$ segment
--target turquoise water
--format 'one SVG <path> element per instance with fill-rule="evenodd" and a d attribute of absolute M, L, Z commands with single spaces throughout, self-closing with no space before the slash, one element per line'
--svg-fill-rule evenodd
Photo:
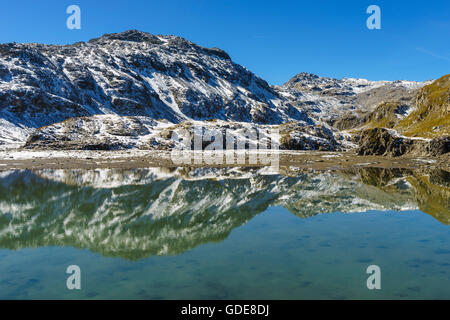
<path fill-rule="evenodd" d="M 139 213 L 136 209 L 142 201 L 127 203 L 125 212 L 116 206 L 105 205 L 121 195 L 133 195 L 134 200 L 149 184 L 101 189 L 91 186 L 71 185 L 42 178 L 30 173 L 15 173 L 3 179 L 0 200 L 0 299 L 269 299 L 450 299 L 450 228 L 431 215 L 418 210 L 395 211 L 391 210 L 344 213 L 337 212 L 315 213 L 305 217 L 304 211 L 295 211 L 278 196 L 276 201 L 270 196 L 277 192 L 267 186 L 262 202 L 249 206 L 249 195 L 241 190 L 247 181 L 238 182 L 241 193 L 233 192 L 238 202 L 228 212 L 210 204 L 195 210 L 206 210 L 197 229 L 199 218 L 194 218 L 198 212 L 180 213 L 143 219 L 155 203 L 159 204 L 155 214 L 164 208 L 159 201 L 169 185 L 166 180 L 153 181 L 152 192 L 146 191 L 151 199 Z M 80 220 L 78 227 L 88 230 L 101 217 L 111 214 L 110 220 L 101 220 L 92 233 L 70 235 L 71 216 L 78 214 L 75 208 L 80 208 L 91 220 Z M 81 290 L 67 290 L 65 269 L 70 265 L 78 265 L 81 270 Z M 381 269 L 381 290 L 368 290 L 366 267 L 377 264 Z M 176 178 L 170 185 L 176 184 L 178 198 L 183 190 L 192 197 L 209 198 L 198 189 L 200 182 L 192 181 L 185 187 Z M 313 185 L 304 177 L 292 185 L 310 191 Z M 269 185 L 282 186 L 285 178 L 269 177 Z M 167 235 L 174 234 L 188 245 L 169 245 L 176 240 Z M 325 201 L 337 201 L 329 191 L 324 190 Z M 231 188 L 226 180 L 216 182 L 226 190 Z M 316 206 L 307 211 L 325 210 L 313 200 Z M 209 234 L 206 224 L 216 226 Z M 306 192 L 297 188 L 297 197 Z M 237 210 L 236 206 L 247 206 L 246 210 Z M 173 201 L 173 187 L 172 198 L 165 196 L 166 202 Z M 308 192 L 307 198 L 319 197 Z M 70 200 L 75 193 L 77 197 L 75 203 Z M 136 253 L 136 246 L 146 253 Z M 96 207 L 96 197 L 102 200 Z M 99 233 L 111 235 L 100 238 Z M 313 173 L 313 182 L 319 178 Z M 57 196 L 51 199 L 47 192 Z M 327 181 L 336 177 L 332 173 Z M 163 183 L 165 188 L 155 189 Z M 24 181 L 29 187 L 23 190 Z M 43 199 L 49 199 L 44 207 Z M 319 190 L 322 183 L 314 187 Z"/>

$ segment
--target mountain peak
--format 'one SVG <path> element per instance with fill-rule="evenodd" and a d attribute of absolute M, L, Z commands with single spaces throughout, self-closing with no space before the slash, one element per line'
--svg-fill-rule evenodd
<path fill-rule="evenodd" d="M 203 51 L 204 53 L 214 55 L 229 60 L 231 60 L 230 56 L 223 50 L 215 47 L 211 48 L 202 47 L 182 37 L 171 35 L 155 35 L 134 29 L 118 33 L 103 34 L 103 36 L 89 40 L 89 43 L 94 44 L 105 44 L 113 40 L 117 40 L 129 42 L 146 43 L 157 45 L 164 45 L 183 50 L 193 49 Z"/>
<path fill-rule="evenodd" d="M 147 42 L 159 44 L 163 43 L 158 37 L 149 33 L 133 29 L 118 33 L 105 34 L 99 38 L 95 38 L 88 41 L 91 43 L 95 43 L 111 40 L 118 40 L 136 42 Z"/>
<path fill-rule="evenodd" d="M 295 82 L 307 80 L 319 79 L 320 77 L 317 75 L 312 73 L 304 72 L 300 72 L 291 78 L 288 82 Z"/>

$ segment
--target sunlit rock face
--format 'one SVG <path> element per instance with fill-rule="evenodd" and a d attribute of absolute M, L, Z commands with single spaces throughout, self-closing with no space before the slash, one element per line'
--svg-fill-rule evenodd
<path fill-rule="evenodd" d="M 18 171 L 3 172 L 0 177 L 0 247 L 13 249 L 54 245 L 84 248 L 109 256 L 115 256 L 133 260 L 154 255 L 171 255 L 184 252 L 203 243 L 223 241 L 233 229 L 242 225 L 271 206 L 282 206 L 299 217 L 304 218 L 323 213 L 340 212 L 361 212 L 369 210 L 401 210 L 419 209 L 433 216 L 444 224 L 450 224 L 450 202 L 449 173 L 445 171 L 419 172 L 401 170 L 369 169 L 347 172 L 310 172 L 284 168 L 284 175 L 266 175 L 262 169 L 165 169 L 118 170 L 113 169 Z"/>

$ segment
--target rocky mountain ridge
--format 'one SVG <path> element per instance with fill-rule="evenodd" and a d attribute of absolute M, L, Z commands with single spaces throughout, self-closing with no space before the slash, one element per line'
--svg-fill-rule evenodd
<path fill-rule="evenodd" d="M 340 80 L 301 72 L 281 86 L 272 86 L 244 67 L 234 63 L 225 51 L 215 48 L 205 48 L 177 36 L 152 35 L 135 29 L 69 45 L 20 44 L 14 43 L 0 45 L 0 144 L 2 148 L 23 147 L 30 149 L 93 149 L 111 150 L 133 148 L 147 149 L 167 147 L 173 145 L 164 129 L 169 126 L 213 126 L 217 128 L 229 125 L 242 128 L 265 126 L 277 126 L 282 132 L 280 143 L 285 149 L 341 151 L 357 148 L 360 134 L 371 128 L 393 128 L 398 122 L 421 108 L 428 108 L 422 88 L 432 86 L 432 82 L 396 81 L 371 81 L 363 79 L 344 78 Z M 447 135 L 449 124 L 446 117 L 434 126 L 439 128 L 440 135 Z M 443 103 L 448 115 L 448 100 L 436 98 Z M 444 84 L 441 95 L 445 95 L 449 90 Z M 417 98 L 422 93 L 422 100 Z"/>
<path fill-rule="evenodd" d="M 0 115 L 5 129 L 8 123 L 16 130 L 37 128 L 75 117 L 99 114 L 115 114 L 121 116 L 144 116 L 154 119 L 163 119 L 175 123 L 185 120 L 209 120 L 216 119 L 245 122 L 278 124 L 286 121 L 302 120 L 305 116 L 264 81 L 245 68 L 232 62 L 228 55 L 220 49 L 201 47 L 185 39 L 174 36 L 156 36 L 134 30 L 117 34 L 109 34 L 97 39 L 64 46 L 33 44 L 0 44 Z M 9 134 L 10 139 L 14 141 L 14 134 Z M 2 132 L 3 140 L 9 136 Z"/>

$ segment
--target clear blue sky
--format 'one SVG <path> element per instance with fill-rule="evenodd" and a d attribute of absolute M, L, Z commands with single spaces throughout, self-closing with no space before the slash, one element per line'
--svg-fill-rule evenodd
<path fill-rule="evenodd" d="M 397 79 L 420 80 L 432 79 L 450 73 L 450 0 L 407 1 L 393 0 L 388 1 L 372 0 L 349 1 L 317 0 L 308 1 L 222 0 L 157 0 L 125 1 L 107 0 L 40 0 L 1 1 L 0 9 L 0 42 L 34 42 L 56 44 L 65 44 L 88 40 L 106 33 L 119 32 L 130 29 L 137 29 L 155 34 L 172 34 L 181 36 L 203 46 L 221 48 L 228 52 L 234 61 L 243 65 L 273 84 L 281 84 L 297 73 L 304 71 L 338 78 L 347 77 L 361 77 L 373 80 L 393 80 Z M 66 7 L 72 4 L 80 5 L 81 10 L 82 30 L 70 30 L 66 28 Z M 376 3 L 381 9 L 381 30 L 370 30 L 366 28 L 366 7 Z"/>

